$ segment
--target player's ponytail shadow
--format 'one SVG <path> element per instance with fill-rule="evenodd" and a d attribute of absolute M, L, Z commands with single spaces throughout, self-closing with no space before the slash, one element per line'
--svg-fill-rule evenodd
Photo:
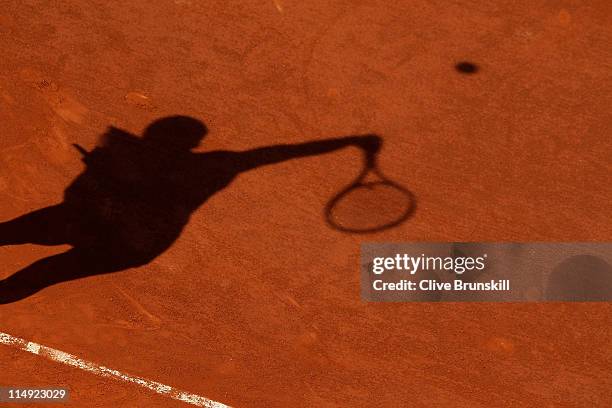
<path fill-rule="evenodd" d="M 373 233 L 387 230 L 400 225 L 410 218 L 415 212 L 417 204 L 416 196 L 409 189 L 385 176 L 379 168 L 376 154 L 365 150 L 362 170 L 352 182 L 338 192 L 329 200 L 324 209 L 324 215 L 327 222 L 334 229 L 345 233 L 358 234 Z"/>

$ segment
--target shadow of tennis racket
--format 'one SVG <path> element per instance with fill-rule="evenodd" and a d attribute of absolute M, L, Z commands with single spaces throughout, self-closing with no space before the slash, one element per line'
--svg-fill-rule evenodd
<path fill-rule="evenodd" d="M 326 221 L 333 228 L 340 231 L 350 233 L 370 233 L 385 230 L 399 225 L 405 221 L 414 213 L 416 206 L 416 196 L 405 187 L 383 175 L 377 164 L 377 153 L 364 149 L 364 163 L 362 171 L 353 182 L 333 196 L 324 209 Z"/>

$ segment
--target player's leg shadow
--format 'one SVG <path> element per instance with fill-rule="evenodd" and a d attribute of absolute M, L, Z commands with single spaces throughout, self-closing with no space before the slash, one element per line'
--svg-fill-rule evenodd
<path fill-rule="evenodd" d="M 21 300 L 51 285 L 94 275 L 114 272 L 146 264 L 150 259 L 125 252 L 116 244 L 100 238 L 105 235 L 102 228 L 94 229 L 95 233 L 88 236 L 82 230 L 81 223 L 76 221 L 78 216 L 61 204 L 44 208 L 0 224 L 0 245 L 34 244 L 47 246 L 71 244 L 75 246 L 68 251 L 41 259 L 0 281 L 0 304 L 6 304 Z M 87 218 L 80 220 L 87 222 Z"/>

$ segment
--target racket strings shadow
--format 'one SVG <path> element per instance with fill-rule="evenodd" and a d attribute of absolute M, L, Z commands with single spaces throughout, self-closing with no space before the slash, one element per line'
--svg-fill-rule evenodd
<path fill-rule="evenodd" d="M 410 218 L 416 210 L 416 197 L 409 189 L 385 176 L 379 168 L 375 155 L 366 153 L 363 168 L 359 175 L 347 186 L 334 195 L 324 208 L 326 223 L 336 230 L 348 233 L 371 233 L 383 231 L 400 225 Z"/>

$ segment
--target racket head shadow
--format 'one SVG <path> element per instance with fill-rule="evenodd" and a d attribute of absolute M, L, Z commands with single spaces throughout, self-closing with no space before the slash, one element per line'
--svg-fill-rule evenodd
<path fill-rule="evenodd" d="M 403 186 L 382 175 L 375 165 L 367 168 L 358 176 L 356 180 L 333 196 L 324 209 L 326 222 L 333 228 L 339 231 L 356 234 L 377 232 L 389 229 L 399 225 L 411 217 L 416 208 L 416 198 L 413 193 Z M 378 180 L 372 181 L 364 181 L 369 173 L 373 173 Z"/>

